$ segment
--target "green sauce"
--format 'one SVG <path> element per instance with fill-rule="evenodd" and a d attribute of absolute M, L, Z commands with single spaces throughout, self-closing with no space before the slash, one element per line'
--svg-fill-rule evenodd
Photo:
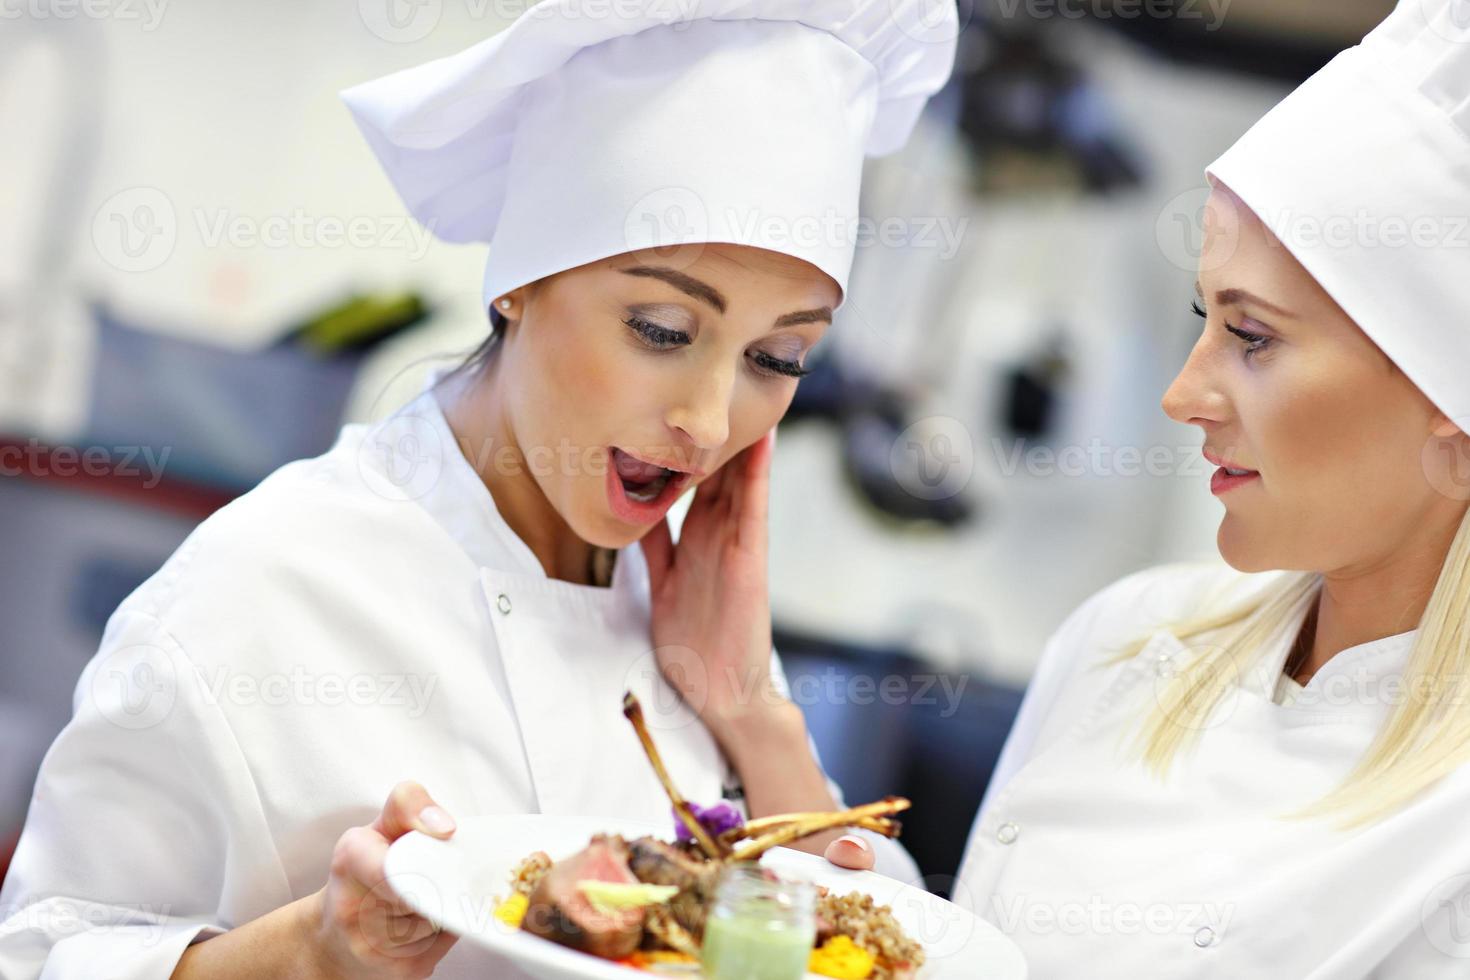
<path fill-rule="evenodd" d="M 708 980 L 801 980 L 805 975 L 815 939 L 815 928 L 770 919 L 740 916 L 713 915 L 707 920 L 702 949 L 702 967 Z"/>

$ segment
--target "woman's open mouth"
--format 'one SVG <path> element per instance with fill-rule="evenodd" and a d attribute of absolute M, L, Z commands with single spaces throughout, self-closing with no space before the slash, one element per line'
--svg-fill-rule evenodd
<path fill-rule="evenodd" d="M 623 520 L 637 524 L 649 524 L 660 519 L 688 485 L 693 476 L 689 473 L 641 459 L 617 447 L 610 447 L 609 456 L 612 464 L 608 469 L 607 486 L 609 502 L 614 513 Z"/>
<path fill-rule="evenodd" d="M 1218 495 L 1248 483 L 1260 476 L 1259 472 L 1246 468 L 1237 466 L 1206 448 L 1202 453 L 1208 461 L 1218 467 L 1212 477 L 1211 484 L 1211 492 Z"/>
<path fill-rule="evenodd" d="M 1248 470 L 1221 467 L 1212 475 L 1211 486 L 1212 493 L 1218 495 L 1250 482 L 1258 477 L 1259 473 Z"/>

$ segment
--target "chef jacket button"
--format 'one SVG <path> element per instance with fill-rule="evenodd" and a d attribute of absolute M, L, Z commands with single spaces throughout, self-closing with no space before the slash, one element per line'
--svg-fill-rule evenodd
<path fill-rule="evenodd" d="M 999 827 L 996 834 L 997 839 L 1001 844 L 1008 845 L 1014 842 L 1019 837 L 1019 827 L 1014 823 L 1010 822 L 1006 822 Z"/>
<path fill-rule="evenodd" d="M 508 596 L 502 593 L 498 595 L 496 602 L 496 606 L 500 613 L 508 615 L 511 611 L 511 602 Z"/>
<path fill-rule="evenodd" d="M 1208 926 L 1203 926 L 1194 934 L 1194 944 L 1201 949 L 1206 948 L 1214 944 L 1217 938 L 1217 935 L 1214 929 Z"/>

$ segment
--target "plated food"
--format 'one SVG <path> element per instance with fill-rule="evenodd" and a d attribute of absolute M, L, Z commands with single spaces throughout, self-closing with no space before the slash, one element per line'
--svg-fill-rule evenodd
<path fill-rule="evenodd" d="M 907 800 L 895 797 L 837 812 L 788 814 L 746 821 L 725 802 L 703 809 L 686 801 L 672 784 L 645 725 L 637 698 L 626 694 L 623 708 L 671 802 L 676 822 L 674 838 L 595 834 L 580 851 L 554 859 L 544 851 L 530 854 L 512 870 L 509 894 L 496 906 L 495 917 L 507 926 L 595 957 L 654 972 L 693 974 L 701 967 L 708 976 L 800 977 L 807 971 L 840 980 L 912 980 L 926 959 L 923 946 L 907 934 L 889 909 L 861 892 L 845 894 L 783 878 L 756 863 L 771 850 L 826 830 L 857 827 L 896 837 L 901 827 L 893 817 L 910 806 Z"/>
<path fill-rule="evenodd" d="M 388 847 L 385 877 L 405 905 L 462 940 L 459 965 L 477 964 L 485 977 L 523 976 L 541 980 L 634 980 L 659 974 L 708 980 L 765 980 L 774 959 L 787 976 L 876 979 L 913 976 L 918 980 L 1024 980 L 1028 970 L 1018 947 L 992 924 L 917 884 L 835 866 L 821 856 L 779 845 L 821 828 L 856 826 L 896 836 L 900 829 L 894 817 L 909 805 L 897 798 L 830 814 L 793 814 L 743 821 L 742 814 L 726 804 L 704 809 L 684 801 L 663 775 L 659 776 L 678 816 L 672 823 L 605 816 L 518 814 L 463 816 L 448 840 L 410 831 Z M 688 824 L 693 818 L 708 844 L 726 853 L 714 858 Z M 629 720 L 642 727 L 636 702 L 627 701 Z M 625 957 L 606 956 L 628 946 L 635 935 L 638 945 Z M 603 929 L 591 913 L 607 916 L 615 928 Z M 647 740 L 651 764 L 660 771 L 657 753 Z"/>

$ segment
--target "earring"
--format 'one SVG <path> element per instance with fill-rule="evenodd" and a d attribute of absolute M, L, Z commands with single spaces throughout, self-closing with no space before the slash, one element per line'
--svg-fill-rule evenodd
<path fill-rule="evenodd" d="M 499 305 L 502 310 L 510 310 L 512 303 L 509 298 L 501 298 L 499 301 Z"/>

